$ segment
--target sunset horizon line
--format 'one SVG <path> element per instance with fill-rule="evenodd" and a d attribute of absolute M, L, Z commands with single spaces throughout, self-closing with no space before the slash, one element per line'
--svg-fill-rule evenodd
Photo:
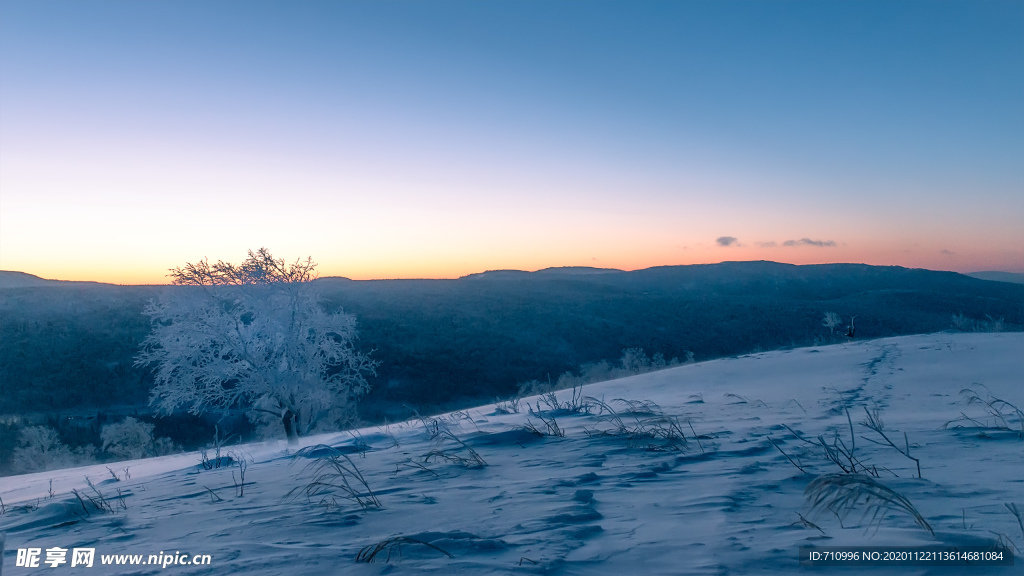
<path fill-rule="evenodd" d="M 745 264 L 762 263 L 804 267 L 810 266 L 849 265 L 895 268 L 901 268 L 909 270 L 926 270 L 936 272 L 951 272 L 964 275 L 991 273 L 1024 274 L 1024 270 L 1016 269 L 993 269 L 963 270 L 945 269 L 895 264 L 873 264 L 865 262 L 842 261 L 807 263 L 795 263 L 776 260 L 758 259 L 748 260 L 728 260 L 674 264 L 664 264 L 631 268 L 624 268 L 574 264 L 555 266 L 549 266 L 533 269 L 507 268 L 497 267 L 458 275 L 369 277 L 356 277 L 334 272 L 318 275 L 313 280 L 336 278 L 357 282 L 411 280 L 457 280 L 489 273 L 506 272 L 516 272 L 529 274 L 566 269 L 587 269 L 599 271 L 630 273 L 658 268 L 673 268 L 703 266 L 714 266 L 728 264 Z M 160 283 L 150 282 L 119 282 L 111 280 L 102 280 L 75 278 L 50 278 L 42 275 L 20 270 L 0 270 L 0 274 L 23 274 L 43 281 L 58 282 L 104 284 L 114 286 L 172 286 L 171 282 Z"/>

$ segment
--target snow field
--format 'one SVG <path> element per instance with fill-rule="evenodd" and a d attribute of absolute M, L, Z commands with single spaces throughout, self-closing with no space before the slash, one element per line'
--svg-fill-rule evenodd
<path fill-rule="evenodd" d="M 575 402 L 590 408 L 573 412 L 573 391 L 557 392 L 558 410 L 536 397 L 522 399 L 519 413 L 501 413 L 494 404 L 433 418 L 304 439 L 298 455 L 281 441 L 228 447 L 225 451 L 246 462 L 244 495 L 238 490 L 239 465 L 203 470 L 195 453 L 0 479 L 1 531 L 7 533 L 4 574 L 29 574 L 41 570 L 14 567 L 17 547 L 95 547 L 98 554 L 156 554 L 162 551 L 212 555 L 211 566 L 95 566 L 92 574 L 153 574 L 167 570 L 193 574 L 383 574 L 395 571 L 431 574 L 726 574 L 815 572 L 796 565 L 799 545 L 969 545 L 1003 540 L 1024 549 L 1024 531 L 1007 504 L 1024 511 L 1024 441 L 1012 414 L 1002 423 L 962 390 L 971 388 L 980 399 L 1000 398 L 1024 407 L 1024 334 L 949 334 L 943 333 L 756 354 L 707 362 L 586 386 Z M 864 505 L 838 514 L 810 510 L 803 491 L 815 477 L 841 471 L 814 442 L 851 444 L 851 423 L 857 460 L 879 471 L 876 481 L 906 497 L 935 532 L 917 526 L 909 514 L 892 507 L 873 520 Z M 381 506 L 362 506 L 342 489 L 305 496 L 317 472 L 308 466 L 333 455 L 338 463 L 356 468 Z M 878 412 L 888 436 L 921 461 L 921 480 L 914 464 L 863 424 L 866 409 Z M 898 569 L 846 568 L 844 573 L 929 574 L 943 569 L 915 567 Z M 551 419 L 564 436 L 527 432 L 525 424 L 547 433 Z M 113 510 L 103 512 L 90 503 L 97 491 Z M 364 504 L 370 495 L 351 474 L 348 478 Z M 1023 560 L 1016 566 L 987 572 L 1024 574 Z M 614 417 L 587 397 L 616 410 Z M 998 429 L 1004 423 L 1015 424 L 1018 432 Z M 360 552 L 375 562 L 355 562 Z"/>

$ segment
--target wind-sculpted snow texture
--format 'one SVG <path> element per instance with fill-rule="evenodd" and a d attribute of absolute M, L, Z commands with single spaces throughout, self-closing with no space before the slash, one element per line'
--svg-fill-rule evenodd
<path fill-rule="evenodd" d="M 190 454 L 110 465 L 120 481 L 102 466 L 0 479 L 1 531 L 7 531 L 4 575 L 33 573 L 50 568 L 15 568 L 15 549 L 27 547 L 95 547 L 98 554 L 156 554 L 163 550 L 212 555 L 210 567 L 97 566 L 83 574 L 386 574 L 699 574 L 806 573 L 830 569 L 798 567 L 799 545 L 982 545 L 1001 539 L 1024 549 L 1024 534 L 1010 508 L 1024 509 L 1024 447 L 1018 413 L 996 418 L 983 402 L 998 398 L 1024 407 L 1024 334 L 1000 334 L 935 334 L 757 354 L 708 362 L 587 386 L 574 410 L 571 391 L 559 392 L 557 409 L 538 398 L 522 399 L 519 413 L 505 413 L 493 405 L 444 416 L 303 439 L 308 448 L 297 457 L 282 442 L 231 447 L 233 464 L 207 470 Z M 818 439 L 850 445 L 853 428 L 856 460 L 878 472 L 877 481 L 909 501 L 934 531 L 934 536 L 903 510 L 893 507 L 874 520 L 859 509 L 814 515 L 803 493 L 814 478 L 843 471 L 826 457 Z M 349 491 L 340 489 L 341 475 L 323 476 L 326 485 L 309 492 L 317 470 L 347 470 L 357 468 L 373 496 L 350 474 Z M 877 410 L 887 436 L 921 462 L 921 480 L 915 464 L 866 426 L 866 410 Z M 925 567 L 841 569 L 844 573 L 899 574 L 946 573 Z M 113 505 L 104 512 L 89 503 L 97 490 Z M 981 570 L 987 573 L 1021 574 L 1020 559 L 1015 567 Z M 242 495 L 236 486 L 243 457 L 248 463 Z M 306 466 L 332 456 L 343 468 Z M 553 417 L 562 436 L 545 423 Z"/>

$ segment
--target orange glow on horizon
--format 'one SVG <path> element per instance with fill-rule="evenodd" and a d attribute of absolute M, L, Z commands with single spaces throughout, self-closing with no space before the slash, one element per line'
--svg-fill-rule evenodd
<path fill-rule="evenodd" d="M 733 261 L 752 261 L 763 260 L 798 265 L 849 263 L 951 271 L 965 273 L 988 270 L 1022 271 L 984 259 L 958 265 L 947 258 L 945 264 L 941 258 L 909 257 L 897 258 L 892 255 L 867 255 L 863 257 L 829 258 L 820 253 L 794 254 L 782 259 L 777 250 L 733 248 L 720 250 L 718 254 L 707 254 L 702 258 L 698 256 L 659 259 L 657 254 L 607 259 L 567 259 L 556 261 L 552 259 L 519 257 L 500 259 L 487 263 L 473 259 L 460 262 L 448 261 L 350 265 L 314 259 L 320 277 L 343 277 L 356 280 L 417 279 L 454 279 L 491 270 L 515 270 L 534 271 L 555 267 L 585 267 L 617 269 L 631 271 L 661 266 L 712 264 Z M 63 268 L 53 267 L 42 267 L 17 270 L 46 279 L 70 281 L 88 281 L 121 285 L 169 285 L 167 274 L 170 267 L 107 267 L 72 266 Z"/>

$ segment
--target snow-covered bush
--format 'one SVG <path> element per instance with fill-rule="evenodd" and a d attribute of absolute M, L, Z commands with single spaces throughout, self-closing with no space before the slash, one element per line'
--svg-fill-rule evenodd
<path fill-rule="evenodd" d="M 624 349 L 618 366 L 614 366 L 604 359 L 595 363 L 581 364 L 578 375 L 570 371 L 563 372 L 555 382 L 534 380 L 518 384 L 518 397 L 523 397 L 543 394 L 556 390 L 562 390 L 599 382 L 675 367 L 682 364 L 677 357 L 667 361 L 662 353 L 657 353 L 652 357 L 648 357 L 641 347 Z M 695 362 L 693 352 L 687 351 L 686 363 Z"/>
<path fill-rule="evenodd" d="M 986 315 L 986 320 L 976 320 L 965 316 L 963 313 L 952 315 L 952 324 L 954 329 L 965 332 L 969 331 L 980 332 L 1001 332 L 1005 330 L 1005 319 L 1001 317 L 999 318 L 994 318 L 990 315 Z"/>
<path fill-rule="evenodd" d="M 123 421 L 103 426 L 100 436 L 102 443 L 101 449 L 115 457 L 121 459 L 132 460 L 154 455 L 155 451 L 155 444 L 153 434 L 154 424 L 141 422 L 132 417 L 127 417 Z"/>
<path fill-rule="evenodd" d="M 638 374 L 650 371 L 651 367 L 651 361 L 644 352 L 642 348 L 630 348 L 623 350 L 621 363 L 624 370 L 629 373 Z"/>
<path fill-rule="evenodd" d="M 12 470 L 16 473 L 28 473 L 72 467 L 92 462 L 95 456 L 95 446 L 87 446 L 72 450 L 60 440 L 58 433 L 54 429 L 44 426 L 33 426 L 22 429 L 19 435 L 19 446 L 14 449 L 11 459 Z"/>
<path fill-rule="evenodd" d="M 952 315 L 952 324 L 955 329 L 961 331 L 974 331 L 974 321 L 960 313 Z"/>
<path fill-rule="evenodd" d="M 155 365 L 155 383 L 151 400 L 167 413 L 184 406 L 195 415 L 211 409 L 248 406 L 256 418 L 270 418 L 283 425 L 286 437 L 293 443 L 325 421 L 345 418 L 354 399 L 369 388 L 364 375 L 374 373 L 377 363 L 355 349 L 355 317 L 341 311 L 329 313 L 322 309 L 319 294 L 312 283 L 315 265 L 310 259 L 287 265 L 262 248 L 238 266 L 220 261 L 211 266 L 206 260 L 170 271 L 175 287 L 158 302 L 151 302 L 144 311 L 152 319 L 153 330 L 136 359 L 136 366 Z"/>
<path fill-rule="evenodd" d="M 161 437 L 154 440 L 153 449 L 153 456 L 162 456 L 177 453 L 181 451 L 181 446 L 177 445 L 169 437 Z"/>
<path fill-rule="evenodd" d="M 680 362 L 677 357 L 667 361 L 662 353 L 655 353 L 650 359 L 642 348 L 623 349 L 623 354 L 620 360 L 622 374 L 607 374 L 613 378 L 628 375 L 639 374 L 679 366 Z M 590 366 L 585 372 L 585 376 L 589 382 L 595 382 L 596 374 L 591 374 L 600 364 Z M 687 351 L 687 362 L 693 362 L 693 353 Z M 613 369 L 609 372 L 619 372 Z"/>

